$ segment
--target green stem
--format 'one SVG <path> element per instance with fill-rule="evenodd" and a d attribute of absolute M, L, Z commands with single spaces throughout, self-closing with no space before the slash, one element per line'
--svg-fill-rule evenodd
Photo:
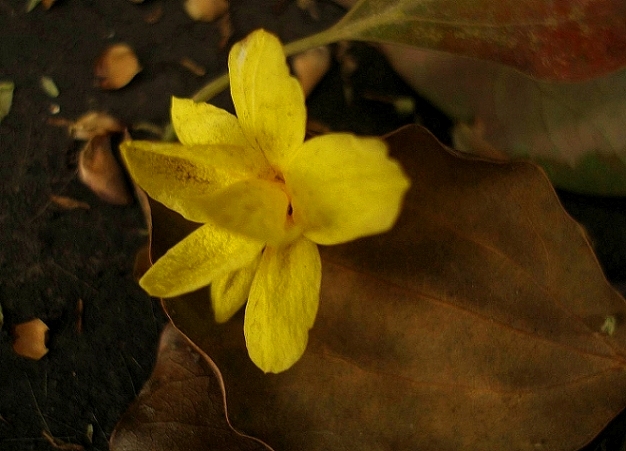
<path fill-rule="evenodd" d="M 192 100 L 198 103 L 207 101 L 214 97 L 229 86 L 229 80 L 228 73 L 226 73 L 214 79 L 209 83 L 203 87 L 192 96 Z"/>
<path fill-rule="evenodd" d="M 284 45 L 284 51 L 286 56 L 290 56 L 312 48 L 319 47 L 342 39 L 334 26 L 321 32 Z"/>

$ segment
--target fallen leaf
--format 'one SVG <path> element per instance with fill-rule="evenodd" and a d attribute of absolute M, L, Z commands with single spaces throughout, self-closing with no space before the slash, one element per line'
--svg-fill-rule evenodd
<path fill-rule="evenodd" d="M 75 199 L 65 196 L 60 196 L 52 194 L 50 196 L 50 200 L 57 205 L 64 209 L 70 210 L 77 209 L 83 209 L 87 210 L 90 209 L 90 205 L 85 202 L 79 201 Z"/>
<path fill-rule="evenodd" d="M 131 406 L 125 413 L 112 434 L 110 441 L 110 451 L 133 451 L 156 450 L 170 451 L 223 450 L 235 451 L 272 450 L 263 443 L 233 430 L 226 418 L 222 380 L 214 364 L 207 358 L 196 351 L 184 337 L 169 323 L 162 332 L 156 364 L 152 374 Z"/>
<path fill-rule="evenodd" d="M 471 153 L 478 156 L 499 160 L 508 160 L 509 158 L 504 152 L 490 144 L 484 137 L 484 126 L 481 120 L 476 120 L 472 126 L 465 123 L 459 123 L 454 126 L 451 133 L 455 149 L 465 152 Z"/>
<path fill-rule="evenodd" d="M 115 90 L 126 86 L 142 69 L 135 53 L 129 45 L 124 43 L 119 43 L 110 46 L 103 51 L 98 58 L 95 65 L 95 74 L 97 81 L 96 83 L 98 87 L 108 90 Z"/>
<path fill-rule="evenodd" d="M 124 126 L 115 118 L 106 113 L 94 111 L 90 111 L 82 116 L 74 122 L 69 122 L 69 132 L 72 137 L 77 140 L 88 140 L 96 136 L 103 135 L 107 135 L 113 133 L 120 133 L 124 131 Z M 65 122 L 62 123 L 64 126 Z"/>
<path fill-rule="evenodd" d="M 588 442 L 626 405 L 626 302 L 607 282 L 581 227 L 566 214 L 545 175 L 534 164 L 486 161 L 451 153 L 422 128 L 408 127 L 388 137 L 392 155 L 400 161 L 413 182 L 402 215 L 392 231 L 339 246 L 322 248 L 323 274 L 319 313 L 303 358 L 287 372 L 265 376 L 248 358 L 243 335 L 243 312 L 224 325 L 214 323 L 206 288 L 177 299 L 164 300 L 164 306 L 175 325 L 213 360 L 223 376 L 230 420 L 234 427 L 279 449 L 318 450 L 322 449 L 519 450 L 576 450 Z M 154 260 L 196 227 L 153 201 L 152 255 Z M 612 335 L 607 335 L 605 322 L 608 315 L 618 319 Z"/>
<path fill-rule="evenodd" d="M 79 154 L 78 161 L 78 173 L 79 179 L 103 200 L 109 203 L 117 205 L 128 205 L 133 202 L 133 198 L 120 165 L 113 154 L 111 147 L 111 139 L 109 135 L 95 135 L 84 146 Z"/>
<path fill-rule="evenodd" d="M 10 81 L 0 81 L 0 122 L 7 116 L 11 108 L 12 104 L 14 87 L 14 83 Z"/>
<path fill-rule="evenodd" d="M 35 360 L 41 359 L 48 351 L 46 346 L 48 327 L 44 322 L 37 318 L 27 322 L 15 325 L 13 329 L 13 338 L 14 336 L 13 347 L 14 351 L 20 356 Z"/>
<path fill-rule="evenodd" d="M 590 0 L 583 2 L 574 2 L 567 0 L 440 0 L 425 2 L 409 0 L 337 0 L 345 6 L 355 5 L 338 23 L 326 32 L 327 41 L 347 39 L 404 44 L 504 63 L 534 77 L 556 80 L 583 80 L 610 73 L 626 65 L 626 3 L 621 0 Z"/>
<path fill-rule="evenodd" d="M 40 79 L 40 84 L 44 92 L 50 97 L 54 98 L 58 97 L 59 93 L 58 88 L 52 78 L 43 75 Z"/>
<path fill-rule="evenodd" d="M 27 6 L 26 7 L 26 11 L 27 13 L 32 11 L 42 0 L 28 0 Z"/>
<path fill-rule="evenodd" d="M 606 76 L 579 83 L 561 83 L 534 80 L 512 69 L 493 63 L 401 46 L 384 45 L 382 49 L 395 69 L 413 88 L 456 121 L 470 125 L 479 125 L 482 141 L 514 158 L 532 159 L 546 169 L 553 183 L 562 188 L 579 192 L 604 195 L 626 195 L 626 69 Z"/>
<path fill-rule="evenodd" d="M 229 8 L 229 4 L 227 0 L 186 0 L 184 4 L 184 8 L 186 12 L 193 20 L 198 21 L 212 22 L 225 14 Z"/>

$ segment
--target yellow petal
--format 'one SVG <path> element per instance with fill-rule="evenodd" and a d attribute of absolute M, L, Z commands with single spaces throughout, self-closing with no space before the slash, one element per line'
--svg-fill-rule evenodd
<path fill-rule="evenodd" d="M 215 278 L 224 274 L 247 266 L 258 256 L 265 244 L 236 234 L 209 223 L 193 232 L 163 255 L 144 275 L 140 280 L 140 285 L 152 296 L 165 298 L 177 296 L 200 288 L 209 285 Z"/>
<path fill-rule="evenodd" d="M 330 134 L 306 141 L 283 174 L 292 202 L 294 221 L 302 226 L 305 236 L 318 244 L 335 244 L 386 231 L 393 226 L 401 209 L 402 200 L 410 184 L 398 163 L 387 156 L 386 144 L 381 140 L 373 138 L 361 138 L 348 134 Z"/>
<path fill-rule="evenodd" d="M 261 254 L 250 264 L 238 270 L 230 272 L 213 280 L 210 290 L 211 296 L 211 300 L 216 322 L 223 323 L 227 321 L 244 305 L 247 300 L 251 285 L 259 263 Z"/>
<path fill-rule="evenodd" d="M 304 95 L 299 81 L 290 75 L 281 43 L 275 36 L 263 30 L 257 30 L 242 41 L 234 45 L 229 56 L 229 68 L 231 92 L 237 115 L 244 133 L 250 143 L 265 154 L 270 163 L 278 167 L 283 167 L 289 160 L 293 151 L 302 144 L 305 135 L 306 113 Z"/>
<path fill-rule="evenodd" d="M 275 248 L 270 246 L 265 249 L 251 287 L 244 322 L 244 333 L 249 354 L 253 362 L 265 372 L 281 372 L 292 366 L 303 355 L 308 339 L 308 332 L 313 325 L 318 308 L 321 277 L 321 261 L 316 245 L 310 241 L 303 238 L 286 247 Z"/>
<path fill-rule="evenodd" d="M 181 143 L 187 146 L 213 144 L 222 144 L 235 145 L 244 147 L 248 145 L 247 141 L 235 116 L 224 110 L 206 103 L 197 103 L 190 99 L 184 99 L 172 97 L 171 118 L 177 136 Z"/>
<path fill-rule="evenodd" d="M 258 176 L 269 169 L 265 166 L 259 166 L 256 156 L 257 152 L 249 147 L 225 146 L 185 146 L 175 143 L 163 143 L 144 141 L 127 141 L 120 145 L 121 154 L 132 178 L 153 198 L 181 214 L 187 219 L 197 222 L 206 222 L 210 219 L 206 212 L 206 197 L 227 186 L 240 180 Z"/>
<path fill-rule="evenodd" d="M 207 213 L 216 224 L 246 236 L 272 244 L 281 244 L 289 242 L 296 238 L 301 232 L 295 228 L 289 216 L 289 200 L 285 192 L 281 188 L 281 184 L 259 179 L 250 179 L 233 184 L 212 196 L 207 203 Z"/>

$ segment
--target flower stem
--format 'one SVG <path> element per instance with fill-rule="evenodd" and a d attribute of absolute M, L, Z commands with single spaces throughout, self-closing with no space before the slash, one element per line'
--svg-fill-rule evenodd
<path fill-rule="evenodd" d="M 196 102 L 205 102 L 212 98 L 219 93 L 225 89 L 229 86 L 229 80 L 228 73 L 226 73 L 214 79 L 209 83 L 203 87 L 192 96 L 192 100 Z"/>
<path fill-rule="evenodd" d="M 316 34 L 291 42 L 288 44 L 284 45 L 284 51 L 287 57 L 312 48 L 319 47 L 340 40 L 341 38 L 335 30 L 334 27 L 328 29 Z"/>

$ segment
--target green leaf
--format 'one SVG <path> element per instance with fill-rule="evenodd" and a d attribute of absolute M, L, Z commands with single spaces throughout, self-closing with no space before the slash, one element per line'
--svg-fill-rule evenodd
<path fill-rule="evenodd" d="M 626 64 L 626 4 L 623 0 L 591 0 L 584 2 L 535 0 L 360 0 L 328 33 L 336 40 L 350 39 L 404 44 L 501 62 L 538 78 L 565 80 L 587 79 L 616 70 Z"/>
<path fill-rule="evenodd" d="M 603 195 L 626 195 L 626 69 L 587 81 L 572 83 L 535 80 L 503 65 L 404 46 L 383 45 L 382 49 L 396 71 L 417 91 L 457 122 L 472 125 L 478 138 L 513 158 L 525 158 L 541 164 L 548 172 L 553 183 L 559 187 L 578 192 Z M 473 147 L 458 140 L 454 143 L 461 150 L 473 152 Z"/>

